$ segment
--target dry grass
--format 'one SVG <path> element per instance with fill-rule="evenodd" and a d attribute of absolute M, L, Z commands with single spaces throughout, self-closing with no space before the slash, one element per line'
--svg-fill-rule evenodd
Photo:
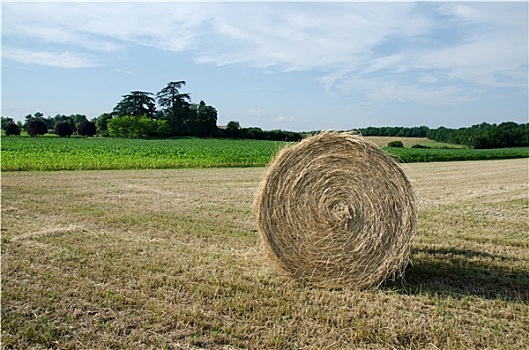
<path fill-rule="evenodd" d="M 386 147 L 389 142 L 396 141 L 401 141 L 405 147 L 410 147 L 416 144 L 427 144 L 433 141 L 429 139 L 424 137 L 408 137 L 386 136 L 368 136 L 364 138 L 376 144 L 381 147 Z"/>
<path fill-rule="evenodd" d="M 256 201 L 256 210 L 259 233 L 270 257 L 292 276 L 318 286 L 333 288 L 341 287 L 366 288 L 379 285 L 388 277 L 402 274 L 408 260 L 411 239 L 415 233 L 417 210 L 415 194 L 408 180 L 397 163 L 376 145 L 352 134 L 331 132 L 325 132 L 308 138 L 279 152 L 264 175 Z"/>
<path fill-rule="evenodd" d="M 419 144 L 433 148 L 441 148 L 445 147 L 454 148 L 466 148 L 462 145 L 450 144 L 438 142 L 424 137 L 410 137 L 388 136 L 366 136 L 365 139 L 374 143 L 381 147 L 386 147 L 389 142 L 396 141 L 401 141 L 406 148 Z"/>
<path fill-rule="evenodd" d="M 182 349 L 291 348 L 438 349 L 485 348 L 524 349 L 529 341 L 529 316 L 528 159 L 501 161 L 417 164 L 404 165 L 417 191 L 420 202 L 418 232 L 412 246 L 413 265 L 408 268 L 404 279 L 372 291 L 332 290 L 309 287 L 276 273 L 260 247 L 252 212 L 252 204 L 263 169 L 164 170 L 15 173 L 2 173 L 2 347 L 6 349 L 37 349 L 50 348 L 73 349 Z"/>

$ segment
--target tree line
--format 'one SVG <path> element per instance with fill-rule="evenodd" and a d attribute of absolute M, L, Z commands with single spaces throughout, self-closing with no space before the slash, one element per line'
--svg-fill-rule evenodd
<path fill-rule="evenodd" d="M 198 104 L 191 102 L 191 94 L 179 91 L 186 85 L 186 81 L 174 81 L 169 83 L 156 94 L 143 91 L 133 91 L 123 96 L 111 112 L 105 113 L 91 120 L 81 114 L 46 117 L 39 112 L 25 116 L 25 121 L 16 123 L 10 117 L 1 117 L 1 126 L 7 136 L 20 134 L 21 130 L 25 130 L 30 136 L 37 136 L 52 132 L 62 137 L 66 137 L 76 134 L 82 136 L 138 137 L 142 138 L 186 136 L 243 138 L 271 140 L 297 141 L 310 134 L 279 130 L 265 131 L 258 127 L 242 128 L 237 121 L 231 121 L 225 126 L 217 127 L 217 110 L 201 100 Z M 519 124 L 511 121 L 498 124 L 483 123 L 457 129 L 442 127 L 431 129 L 427 126 L 409 127 L 369 127 L 356 130 L 364 136 L 425 137 L 439 142 L 459 144 L 474 148 L 493 148 L 529 146 L 529 123 Z"/>
<path fill-rule="evenodd" d="M 181 88 L 186 85 L 186 81 L 175 81 L 169 83 L 156 94 L 143 91 L 133 91 L 123 96 L 111 112 L 105 113 L 89 121 L 85 115 L 57 115 L 53 117 L 44 117 L 42 113 L 38 112 L 33 115 L 26 115 L 24 123 L 15 123 L 13 119 L 8 117 L 1 117 L 2 128 L 7 136 L 14 135 L 20 135 L 21 130 L 25 130 L 31 137 L 45 134 L 50 131 L 62 137 L 66 137 L 76 134 L 82 136 L 142 137 L 140 138 L 157 137 L 191 136 L 202 137 L 224 137 L 295 141 L 299 140 L 303 137 L 298 133 L 280 130 L 264 131 L 259 128 L 241 128 L 239 122 L 231 121 L 227 126 L 219 128 L 217 124 L 217 110 L 203 101 L 197 104 L 191 102 L 191 94 L 180 92 Z"/>
<path fill-rule="evenodd" d="M 515 147 L 529 147 L 529 123 L 518 124 L 514 122 L 505 122 L 498 124 L 483 123 L 457 129 L 453 129 L 442 127 L 431 129 L 426 126 L 412 127 L 372 127 L 362 128 L 357 130 L 364 136 L 386 136 L 409 137 L 426 137 L 438 142 L 457 144 L 463 145 L 477 149 Z"/>

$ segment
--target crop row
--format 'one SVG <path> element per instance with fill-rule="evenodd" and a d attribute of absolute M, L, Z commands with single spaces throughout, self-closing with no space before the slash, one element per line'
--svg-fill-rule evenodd
<path fill-rule="evenodd" d="M 518 147 L 514 148 L 482 149 L 472 149 L 466 148 L 450 149 L 432 148 L 428 149 L 418 148 L 385 148 L 392 156 L 401 162 L 405 163 L 418 162 L 458 161 L 477 160 L 511 159 L 516 158 L 524 158 L 529 157 L 529 147 Z"/>
<path fill-rule="evenodd" d="M 56 170 L 89 170 L 206 167 L 233 167 L 264 166 L 268 164 L 277 151 L 287 143 L 275 141 L 188 138 L 148 140 L 142 139 L 101 138 L 3 137 L 1 147 L 1 171 Z M 512 158 L 529 157 L 529 148 L 517 148 L 486 150 L 462 149 L 430 149 L 386 148 L 384 149 L 401 162 L 421 162 Z"/>
<path fill-rule="evenodd" d="M 2 157 L 1 161 L 2 171 L 33 170 L 93 170 L 202 167 L 228 167 L 263 166 L 269 162 L 278 149 L 284 146 L 283 142 L 244 140 L 183 138 L 175 139 L 162 139 L 152 140 L 109 138 L 41 138 L 15 137 L 17 138 L 2 138 Z"/>

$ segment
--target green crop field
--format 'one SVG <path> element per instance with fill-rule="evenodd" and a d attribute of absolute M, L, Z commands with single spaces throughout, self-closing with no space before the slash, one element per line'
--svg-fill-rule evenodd
<path fill-rule="evenodd" d="M 284 146 L 285 142 L 247 140 L 183 138 L 173 139 L 155 139 L 151 140 L 141 139 L 101 138 L 64 138 L 42 137 L 37 138 L 21 137 L 4 137 L 2 141 L 2 171 L 35 170 L 98 170 L 121 169 L 142 169 L 229 167 L 264 166 L 278 150 Z"/>
<path fill-rule="evenodd" d="M 521 158 L 529 157 L 529 147 L 521 147 L 517 148 L 482 149 L 468 149 L 464 148 L 456 149 L 444 149 L 428 148 L 424 149 L 410 148 L 384 148 L 392 155 L 401 162 L 405 163 L 420 162 L 449 161 L 480 160 L 506 159 Z"/>
<path fill-rule="evenodd" d="M 171 139 L 134 139 L 108 138 L 3 137 L 1 145 L 2 154 L 1 161 L 1 171 L 99 170 L 122 169 L 148 169 L 265 166 L 278 150 L 287 145 L 287 142 L 254 140 L 181 138 Z M 490 150 L 452 149 L 383 148 L 400 161 L 408 163 L 417 162 L 502 159 L 529 157 L 529 148 L 520 148 L 496 149 Z"/>

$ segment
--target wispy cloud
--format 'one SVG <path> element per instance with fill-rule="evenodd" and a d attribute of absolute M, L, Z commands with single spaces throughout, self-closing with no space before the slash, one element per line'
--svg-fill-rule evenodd
<path fill-rule="evenodd" d="M 16 37 L 39 42 L 37 51 L 13 44 L 3 54 L 5 58 L 33 64 L 50 64 L 67 68 L 97 65 L 95 58 L 121 54 L 129 45 L 143 45 L 174 52 L 188 51 L 198 63 L 222 65 L 242 64 L 281 71 L 313 71 L 320 75 L 320 81 L 327 89 L 345 93 L 362 89 L 372 100 L 403 99 L 436 105 L 461 100 L 460 83 L 481 88 L 506 86 L 527 89 L 527 3 L 521 2 L 516 4 L 492 3 L 148 3 L 4 4 L 3 27 L 5 37 Z M 40 49 L 48 44 L 52 49 Z M 64 48 L 55 50 L 60 44 Z"/>
<path fill-rule="evenodd" d="M 288 116 L 278 115 L 273 120 L 274 122 L 279 123 L 289 123 L 294 122 L 297 120 L 296 118 L 292 116 Z"/>
<path fill-rule="evenodd" d="M 96 59 L 67 51 L 38 51 L 5 47 L 4 46 L 2 53 L 4 58 L 28 64 L 32 64 L 50 66 L 64 68 L 85 68 L 99 66 L 102 64 Z"/>
<path fill-rule="evenodd" d="M 268 112 L 263 109 L 249 108 L 247 111 L 247 115 L 251 117 L 259 117 L 257 118 L 264 117 L 269 117 L 270 115 Z"/>
<path fill-rule="evenodd" d="M 136 75 L 131 71 L 127 70 L 126 70 L 115 68 L 114 71 L 133 77 Z"/>

